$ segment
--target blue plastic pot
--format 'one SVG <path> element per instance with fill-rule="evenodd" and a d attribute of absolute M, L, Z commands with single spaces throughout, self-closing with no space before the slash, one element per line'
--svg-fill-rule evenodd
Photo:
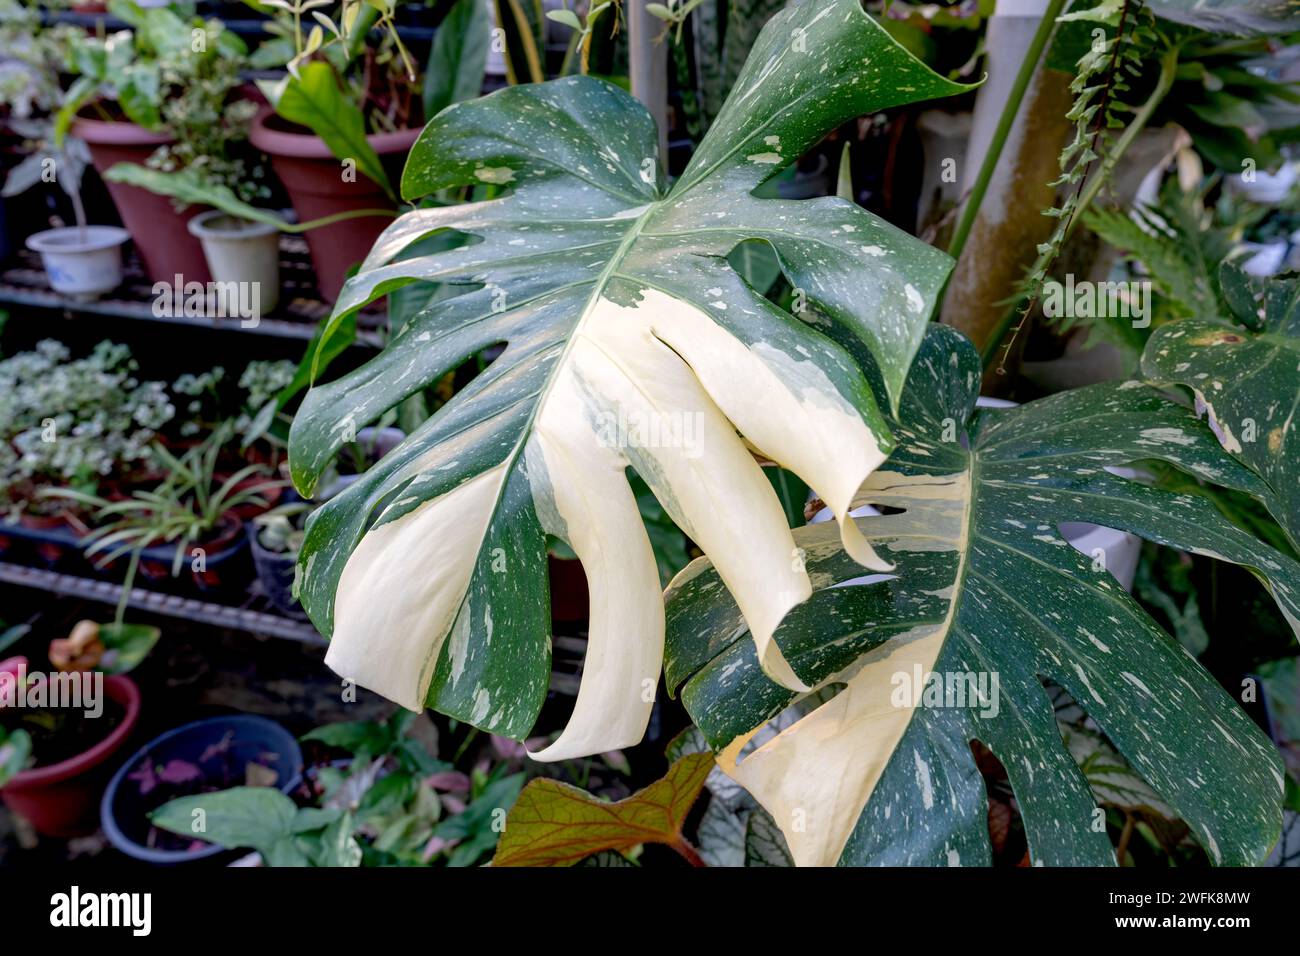
<path fill-rule="evenodd" d="M 116 771 L 101 801 L 101 825 L 106 836 L 117 849 L 135 859 L 150 863 L 167 865 L 204 859 L 228 851 L 222 847 L 210 844 L 199 848 L 173 850 L 150 848 L 144 844 L 151 826 L 147 815 L 160 804 L 152 794 L 141 795 L 135 783 L 126 778 L 147 759 L 158 766 L 173 760 L 183 760 L 203 767 L 199 759 L 206 749 L 233 731 L 230 753 L 238 765 L 256 761 L 264 754 L 276 754 L 273 766 L 280 774 L 279 790 L 288 794 L 301 781 L 302 755 L 297 740 L 279 724 L 262 717 L 246 715 L 231 715 L 197 721 L 166 732 L 139 750 Z"/>

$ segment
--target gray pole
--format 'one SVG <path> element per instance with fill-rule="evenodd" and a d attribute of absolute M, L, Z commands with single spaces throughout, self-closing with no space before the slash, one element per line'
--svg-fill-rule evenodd
<path fill-rule="evenodd" d="M 665 24 L 647 12 L 645 0 L 627 0 L 625 6 L 630 56 L 629 69 L 632 93 L 645 105 L 658 126 L 661 164 L 667 166 L 667 71 L 668 67 L 667 42 L 655 42 L 665 31 Z"/>

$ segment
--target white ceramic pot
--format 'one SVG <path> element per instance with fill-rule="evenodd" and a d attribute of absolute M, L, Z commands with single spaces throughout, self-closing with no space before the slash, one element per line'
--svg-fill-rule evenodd
<path fill-rule="evenodd" d="M 260 314 L 272 313 L 278 304 L 280 293 L 279 230 L 268 224 L 247 221 L 218 210 L 212 210 L 194 217 L 188 224 L 189 232 L 200 240 L 213 280 L 217 282 L 251 283 L 257 289 Z"/>
<path fill-rule="evenodd" d="M 86 226 L 57 228 L 36 233 L 26 240 L 27 247 L 41 254 L 42 263 L 52 288 L 57 292 L 84 300 L 93 299 L 116 288 L 123 279 L 121 247 L 130 237 L 125 229 L 109 226 Z"/>

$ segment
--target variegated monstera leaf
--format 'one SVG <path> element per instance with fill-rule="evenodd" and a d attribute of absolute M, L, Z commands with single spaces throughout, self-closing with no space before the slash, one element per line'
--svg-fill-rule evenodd
<path fill-rule="evenodd" d="M 885 515 L 858 519 L 865 537 L 898 567 L 889 575 L 865 575 L 822 524 L 798 530 L 815 591 L 774 633 L 791 666 L 810 683 L 840 692 L 787 728 L 747 751 L 749 739 L 798 696 L 764 676 L 745 637 L 746 624 L 706 559 L 687 567 L 669 588 L 666 677 L 715 749 L 720 767 L 750 791 L 780 825 L 799 864 L 987 864 L 990 859 L 986 793 L 970 745 L 978 739 L 1001 759 L 1015 793 L 1035 864 L 1114 864 L 1113 852 L 1087 783 L 1064 745 L 1043 678 L 1064 687 L 1099 725 L 1142 777 L 1189 825 L 1214 862 L 1260 862 L 1278 837 L 1284 772 L 1276 750 L 1209 675 L 1137 605 L 1097 559 L 1076 551 L 1061 535 L 1062 522 L 1092 522 L 1246 566 L 1264 581 L 1293 625 L 1300 628 L 1300 566 L 1231 525 L 1202 497 L 1170 494 L 1115 475 L 1108 468 L 1158 458 L 1216 483 L 1263 494 L 1262 482 L 1224 453 L 1195 414 L 1139 382 L 1105 383 L 1012 408 L 971 414 L 981 376 L 978 355 L 958 333 L 935 326 L 912 368 L 893 457 L 867 480 L 855 503 L 884 506 Z"/>
<path fill-rule="evenodd" d="M 614 85 L 582 76 L 511 89 L 446 109 L 428 125 L 410 154 L 401 188 L 409 200 L 472 183 L 505 186 L 503 198 L 407 213 L 385 232 L 343 293 L 317 353 L 329 350 L 333 329 L 361 305 L 418 280 L 464 286 L 465 292 L 416 315 L 373 362 L 307 394 L 290 434 L 290 458 L 296 487 L 308 494 L 335 453 L 358 428 L 487 347 L 504 342 L 503 354 L 349 490 L 314 513 L 300 558 L 302 604 L 331 643 L 326 662 L 338 672 L 412 709 L 426 705 L 499 734 L 523 738 L 535 721 L 548 681 L 550 625 L 544 532 L 568 542 L 584 565 L 591 594 L 589 645 L 575 712 L 563 735 L 537 757 L 559 759 L 632 744 L 645 730 L 662 659 L 663 609 L 656 565 L 625 473 L 635 467 L 672 517 L 714 561 L 743 609 L 767 671 L 784 686 L 803 687 L 769 637 L 785 613 L 812 593 L 778 502 L 755 460 L 755 451 L 796 472 L 844 517 L 856 487 L 885 457 L 893 442 L 849 348 L 871 352 L 895 401 L 950 263 L 948 258 L 847 202 L 831 198 L 798 202 L 754 198 L 752 192 L 845 120 L 873 110 L 965 89 L 936 76 L 902 49 L 851 0 L 808 1 L 776 17 L 763 32 L 730 100 L 680 180 L 669 189 L 661 177 L 654 122 L 637 102 Z M 810 311 L 796 319 L 753 292 L 723 258 L 739 242 L 768 242 Z M 447 229 L 472 237 L 462 248 L 428 254 L 410 249 L 421 238 Z M 844 544 L 865 565 L 880 565 L 849 521 Z"/>
<path fill-rule="evenodd" d="M 1293 541 L 1300 548 L 1300 305 L 1300 279 L 1254 281 L 1237 266 L 1226 262 L 1221 269 L 1221 286 L 1242 326 L 1203 320 L 1183 320 L 1164 325 L 1153 334 L 1143 353 L 1142 374 L 1152 382 L 1184 385 L 1194 392 L 1198 411 L 1207 411 L 1210 425 L 1225 449 L 1263 477 L 1277 502 L 1270 505 Z"/>

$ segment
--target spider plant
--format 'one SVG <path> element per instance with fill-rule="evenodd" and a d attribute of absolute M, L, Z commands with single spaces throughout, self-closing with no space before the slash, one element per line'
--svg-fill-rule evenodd
<path fill-rule="evenodd" d="M 267 506 L 266 493 L 284 484 L 269 477 L 269 467 L 253 463 L 224 478 L 217 474 L 219 455 L 234 433 L 230 425 L 222 425 L 202 442 L 178 456 L 156 442 L 151 451 L 167 477 L 151 490 L 136 490 L 128 498 L 115 501 L 69 488 L 46 488 L 40 494 L 74 501 L 90 508 L 96 527 L 85 539 L 84 553 L 101 569 L 125 556 L 130 556 L 125 584 L 116 619 L 119 624 L 143 552 L 157 545 L 175 545 L 170 574 L 176 578 L 188 553 L 211 536 L 227 513 L 244 504 Z M 251 477 L 266 477 L 267 481 L 250 486 L 245 483 Z"/>

